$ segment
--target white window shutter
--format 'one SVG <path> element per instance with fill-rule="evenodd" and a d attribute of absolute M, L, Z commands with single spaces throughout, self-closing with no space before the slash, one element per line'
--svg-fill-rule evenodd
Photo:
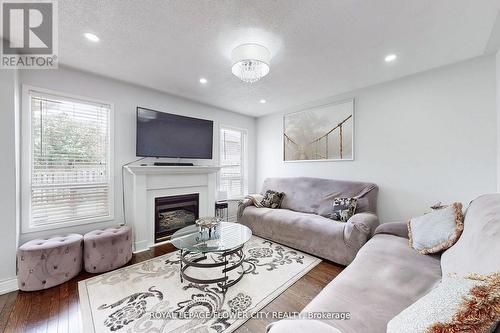
<path fill-rule="evenodd" d="M 219 190 L 227 193 L 229 199 L 240 198 L 247 194 L 248 191 L 247 186 L 248 183 L 246 174 L 247 174 L 245 157 L 246 143 L 246 131 L 235 129 L 233 128 L 221 127 L 220 132 L 220 155 L 221 167 L 219 181 Z"/>
<path fill-rule="evenodd" d="M 110 163 L 110 119 L 111 109 L 110 105 L 72 99 L 31 91 L 29 95 L 31 118 L 31 180 L 30 227 L 38 227 L 67 222 L 77 222 L 92 219 L 105 219 L 110 217 L 112 209 Z"/>

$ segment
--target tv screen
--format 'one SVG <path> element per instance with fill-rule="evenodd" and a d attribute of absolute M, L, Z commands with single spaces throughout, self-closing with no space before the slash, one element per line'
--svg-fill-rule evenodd
<path fill-rule="evenodd" d="M 212 159 L 213 133 L 213 121 L 165 113 L 148 109 L 137 107 L 136 144 L 136 155 L 142 157 L 159 157 L 182 158 L 205 159 Z"/>

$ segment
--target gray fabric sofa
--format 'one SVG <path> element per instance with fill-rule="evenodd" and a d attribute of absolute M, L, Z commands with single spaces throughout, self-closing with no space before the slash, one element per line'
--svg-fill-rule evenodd
<path fill-rule="evenodd" d="M 309 314 L 325 312 L 350 312 L 351 320 L 313 320 L 303 319 L 282 321 L 271 324 L 268 329 L 272 333 L 304 332 L 337 333 L 357 333 L 361 332 L 380 333 L 386 332 L 387 323 L 404 309 L 423 296 L 451 273 L 456 273 L 463 276 L 473 273 L 488 275 L 500 271 L 500 261 L 497 256 L 500 251 L 500 194 L 483 195 L 472 202 L 466 213 L 464 231 L 457 243 L 441 255 L 422 255 L 409 248 L 406 223 L 388 223 L 380 225 L 373 236 L 359 252 L 354 261 L 328 285 L 302 311 L 304 318 L 310 318 Z M 500 332 L 498 326 L 496 332 Z"/>
<path fill-rule="evenodd" d="M 250 199 L 246 199 L 240 203 L 238 211 L 238 221 L 251 229 L 254 234 L 340 264 L 347 265 L 353 260 L 359 250 L 372 235 L 379 223 L 376 213 L 378 188 L 375 184 L 314 178 L 301 177 L 297 178 L 269 178 L 264 181 L 261 193 L 264 194 L 268 190 L 284 191 L 285 195 L 280 209 L 260 208 L 254 207 Z M 355 215 L 346 222 L 338 222 L 317 214 L 331 206 L 334 197 L 358 197 L 358 207 Z"/>

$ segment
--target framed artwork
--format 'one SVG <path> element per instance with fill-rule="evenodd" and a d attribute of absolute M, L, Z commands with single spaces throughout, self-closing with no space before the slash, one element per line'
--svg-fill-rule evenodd
<path fill-rule="evenodd" d="M 333 103 L 314 107 L 301 111 L 284 115 L 283 124 L 283 154 L 285 162 L 304 161 L 329 161 L 354 160 L 354 98 Z"/>

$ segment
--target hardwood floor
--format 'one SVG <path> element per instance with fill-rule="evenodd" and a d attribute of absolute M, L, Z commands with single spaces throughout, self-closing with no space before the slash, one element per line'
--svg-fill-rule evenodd
<path fill-rule="evenodd" d="M 81 322 L 79 311 L 79 301 L 77 287 L 77 282 L 95 275 L 83 272 L 75 278 L 61 285 L 43 291 L 33 292 L 22 292 L 18 291 L 7 294 L 0 295 L 0 332 L 49 332 L 66 333 L 80 332 Z M 343 270 L 343 266 L 329 262 L 323 261 L 264 308 L 262 311 L 301 311 L 322 289 L 327 284 Z M 172 245 L 165 245 L 134 255 L 130 265 L 176 250 Z M 270 319 L 251 319 L 235 331 L 238 333 L 255 332 L 265 332 L 266 325 L 275 320 Z"/>

